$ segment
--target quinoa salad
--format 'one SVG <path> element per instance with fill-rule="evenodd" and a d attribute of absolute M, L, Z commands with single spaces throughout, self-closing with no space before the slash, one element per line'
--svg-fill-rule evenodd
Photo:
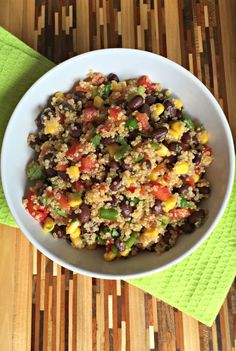
<path fill-rule="evenodd" d="M 117 258 L 132 256 L 144 250 L 153 251 L 160 254 L 170 249 L 181 235 L 189 235 L 204 222 L 207 212 L 199 207 L 201 200 L 209 196 L 211 186 L 205 176 L 206 169 L 212 163 L 212 150 L 208 145 L 208 133 L 202 125 L 198 124 L 186 115 L 181 100 L 172 96 L 171 91 L 154 82 L 146 75 L 132 79 L 122 80 L 114 73 L 107 75 L 90 71 L 87 77 L 77 83 L 71 93 L 56 92 L 50 99 L 48 104 L 36 119 L 37 132 L 28 135 L 28 144 L 34 151 L 34 157 L 26 166 L 26 173 L 29 180 L 23 204 L 30 215 L 42 224 L 43 230 L 56 238 L 63 238 L 75 248 L 95 249 L 99 246 L 104 247 L 104 257 L 107 262 Z"/>

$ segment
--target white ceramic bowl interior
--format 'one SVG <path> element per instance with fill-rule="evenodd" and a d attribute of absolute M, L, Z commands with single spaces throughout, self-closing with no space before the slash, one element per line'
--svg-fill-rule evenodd
<path fill-rule="evenodd" d="M 28 239 L 44 254 L 64 267 L 80 273 L 102 278 L 122 279 L 141 276 L 162 270 L 176 263 L 188 255 L 199 246 L 202 241 L 207 238 L 217 223 L 224 210 L 232 188 L 234 173 L 234 149 L 231 133 L 226 118 L 216 100 L 202 83 L 184 68 L 163 57 L 143 51 L 127 49 L 105 49 L 91 52 L 69 59 L 51 70 L 38 80 L 26 93 L 17 106 L 8 125 L 3 142 L 1 159 L 2 181 L 5 194 L 9 207 L 19 226 Z M 63 240 L 56 240 L 50 235 L 43 232 L 40 225 L 26 212 L 22 204 L 22 200 L 26 184 L 25 167 L 33 152 L 27 145 L 28 133 L 37 130 L 34 121 L 39 112 L 43 109 L 50 95 L 57 91 L 69 91 L 75 82 L 84 77 L 90 69 L 106 73 L 115 72 L 122 79 L 132 78 L 145 74 L 149 75 L 153 81 L 161 82 L 163 87 L 170 88 L 183 102 L 187 113 L 204 124 L 210 135 L 210 145 L 213 150 L 215 160 L 209 169 L 208 175 L 212 188 L 211 196 L 202 205 L 209 210 L 209 216 L 203 226 L 190 235 L 182 236 L 174 248 L 160 256 L 154 253 L 143 253 L 127 260 L 118 260 L 108 263 L 104 261 L 102 251 L 78 250 L 74 249 Z"/>

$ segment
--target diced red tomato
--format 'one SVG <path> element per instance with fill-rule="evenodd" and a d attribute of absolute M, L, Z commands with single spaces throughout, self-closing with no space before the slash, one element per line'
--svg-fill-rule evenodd
<path fill-rule="evenodd" d="M 135 186 L 129 186 L 131 187 L 127 187 L 127 190 L 131 192 L 131 193 L 135 193 L 134 192 L 136 188 Z"/>
<path fill-rule="evenodd" d="M 40 205 L 38 202 L 34 203 L 36 198 L 36 194 L 31 191 L 29 191 L 27 197 L 27 203 L 26 208 L 32 217 L 34 217 L 37 221 L 41 222 L 40 223 L 44 221 L 48 214 L 48 209 Z"/>
<path fill-rule="evenodd" d="M 60 162 L 55 166 L 57 167 L 55 167 L 57 171 L 66 171 L 67 167 L 68 167 L 68 163 Z"/>
<path fill-rule="evenodd" d="M 92 85 L 96 85 L 98 86 L 107 81 L 107 79 L 102 73 L 98 72 L 94 72 L 91 77 L 91 83 Z"/>
<path fill-rule="evenodd" d="M 195 170 L 195 173 L 199 175 L 201 172 L 201 168 L 199 167 L 195 167 L 194 172 Z"/>
<path fill-rule="evenodd" d="M 121 108 L 117 106 L 117 107 L 110 108 L 108 111 L 109 115 L 110 116 L 114 118 L 116 118 L 118 115 L 122 110 Z"/>
<path fill-rule="evenodd" d="M 195 183 L 192 177 L 188 177 L 185 179 L 185 183 L 188 185 L 189 185 L 194 188 L 195 187 Z"/>
<path fill-rule="evenodd" d="M 96 129 L 98 129 L 98 133 L 99 132 L 105 131 L 104 130 L 108 132 L 112 129 L 112 125 L 110 124 L 106 124 L 108 125 L 101 125 Z"/>
<path fill-rule="evenodd" d="M 98 116 L 99 112 L 95 107 L 86 107 L 83 111 L 83 119 L 84 123 L 90 123 L 95 121 Z"/>
<path fill-rule="evenodd" d="M 166 201 L 171 195 L 171 193 L 168 188 L 157 182 L 153 181 L 154 182 L 150 182 L 151 188 L 151 194 L 157 198 L 158 199 L 162 201 Z"/>
<path fill-rule="evenodd" d="M 139 86 L 143 86 L 149 89 L 153 89 L 153 86 L 151 81 L 148 76 L 144 75 L 140 77 L 139 77 L 137 81 L 137 85 Z"/>
<path fill-rule="evenodd" d="M 67 196 L 61 192 L 59 193 L 58 194 L 57 202 L 59 203 L 60 208 L 66 211 L 69 211 L 70 207 Z"/>
<path fill-rule="evenodd" d="M 168 174 L 166 172 L 163 176 L 164 181 L 167 183 L 169 182 L 170 178 Z"/>
<path fill-rule="evenodd" d="M 78 142 L 74 142 L 71 147 L 67 150 L 66 155 L 66 157 L 70 160 L 74 161 L 79 161 L 81 157 L 81 153 L 83 149 L 83 144 L 82 144 Z"/>
<path fill-rule="evenodd" d="M 82 157 L 80 161 L 81 163 L 80 171 L 83 172 L 89 172 L 93 170 L 94 170 L 95 166 L 95 162 L 94 161 L 90 156 L 85 156 L 87 157 Z"/>
<path fill-rule="evenodd" d="M 59 112 L 60 118 L 60 123 L 63 124 L 64 124 L 65 120 L 65 114 Z"/>
<path fill-rule="evenodd" d="M 141 185 L 140 189 L 140 193 L 143 194 L 147 193 L 146 192 L 146 187 L 143 185 Z"/>
<path fill-rule="evenodd" d="M 168 213 L 168 214 L 170 217 L 170 221 L 173 222 L 189 217 L 191 213 L 189 209 L 185 208 L 177 208 L 170 210 Z"/>
<path fill-rule="evenodd" d="M 90 88 L 88 87 L 82 87 L 78 85 L 78 87 L 77 85 L 75 89 L 77 93 L 78 92 L 85 92 L 86 93 L 90 91 Z"/>
<path fill-rule="evenodd" d="M 85 190 L 85 186 L 81 180 L 77 180 L 79 181 L 74 182 L 74 185 L 77 192 L 83 192 Z"/>
<path fill-rule="evenodd" d="M 145 113 L 143 113 L 137 112 L 135 116 L 137 120 L 141 123 L 142 129 L 144 131 L 148 131 L 150 128 L 149 119 L 147 114 Z"/>
<path fill-rule="evenodd" d="M 212 153 L 212 148 L 210 147 L 203 147 L 202 149 L 202 153 L 211 155 Z"/>

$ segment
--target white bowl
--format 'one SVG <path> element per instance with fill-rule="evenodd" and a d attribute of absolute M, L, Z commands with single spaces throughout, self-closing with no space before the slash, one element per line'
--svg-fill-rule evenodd
<path fill-rule="evenodd" d="M 231 192 L 234 176 L 234 148 L 231 133 L 225 116 L 217 102 L 207 88 L 193 75 L 177 64 L 163 57 L 147 52 L 128 49 L 107 49 L 90 52 L 70 59 L 55 67 L 39 79 L 27 92 L 17 106 L 11 118 L 6 131 L 2 148 L 1 163 L 3 188 L 10 209 L 20 228 L 33 245 L 48 257 L 63 266 L 76 272 L 100 278 L 119 279 L 138 277 L 163 270 L 180 261 L 194 251 L 210 234 L 218 222 L 225 208 Z M 34 121 L 38 114 L 46 104 L 50 95 L 57 91 L 68 91 L 78 79 L 83 78 L 90 69 L 107 74 L 114 71 L 121 79 L 139 76 L 145 74 L 149 75 L 153 81 L 161 82 L 164 87 L 169 88 L 182 100 L 186 110 L 192 117 L 201 121 L 209 132 L 210 140 L 210 145 L 213 149 L 214 161 L 207 174 L 212 186 L 211 196 L 202 205 L 209 210 L 209 216 L 204 225 L 190 235 L 183 235 L 171 250 L 159 256 L 155 253 L 142 253 L 132 258 L 125 260 L 117 260 L 110 263 L 105 262 L 101 250 L 75 250 L 63 240 L 56 240 L 50 235 L 43 232 L 40 225 L 25 211 L 22 202 L 26 184 L 25 167 L 33 152 L 27 145 L 27 135 L 36 129 Z"/>

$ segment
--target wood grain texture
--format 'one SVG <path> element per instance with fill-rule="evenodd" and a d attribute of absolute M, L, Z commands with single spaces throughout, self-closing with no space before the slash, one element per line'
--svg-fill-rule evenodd
<path fill-rule="evenodd" d="M 0 322 L 0 350 L 7 351 L 49 350 L 114 351 L 145 351 L 149 350 L 168 351 L 236 351 L 236 284 L 234 283 L 212 327 L 208 327 L 144 292 L 123 282 L 108 281 L 90 278 L 75 274 L 50 261 L 34 248 L 29 243 L 18 230 L 0 226 L 1 249 L 0 262 Z M 57 63 L 77 54 L 91 50 L 107 47 L 125 47 L 138 48 L 162 54 L 183 65 L 200 78 L 215 95 L 228 117 L 234 136 L 236 131 L 234 88 L 236 84 L 236 56 L 234 40 L 236 33 L 235 27 L 236 5 L 235 0 L 65 0 L 0 0 L 0 24 L 31 46 Z"/>

